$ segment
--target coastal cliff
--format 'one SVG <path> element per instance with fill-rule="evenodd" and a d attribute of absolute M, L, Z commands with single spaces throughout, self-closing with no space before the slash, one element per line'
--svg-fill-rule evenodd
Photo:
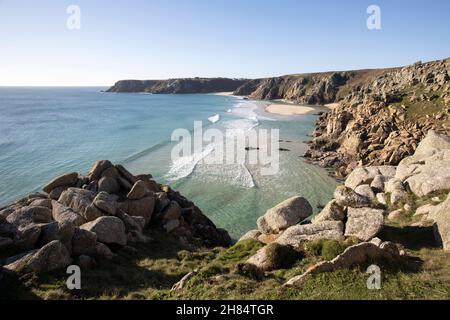
<path fill-rule="evenodd" d="M 140 93 L 166 94 L 201 93 L 232 92 L 245 83 L 248 80 L 242 79 L 214 78 L 185 78 L 183 79 L 153 80 L 126 80 L 118 81 L 114 86 L 107 90 L 107 92 Z"/>

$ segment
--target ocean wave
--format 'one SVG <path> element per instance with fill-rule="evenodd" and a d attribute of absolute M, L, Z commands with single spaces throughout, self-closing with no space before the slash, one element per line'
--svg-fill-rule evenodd
<path fill-rule="evenodd" d="M 220 120 L 220 116 L 221 115 L 217 114 L 213 116 L 208 118 L 208 120 L 212 123 L 216 123 Z"/>

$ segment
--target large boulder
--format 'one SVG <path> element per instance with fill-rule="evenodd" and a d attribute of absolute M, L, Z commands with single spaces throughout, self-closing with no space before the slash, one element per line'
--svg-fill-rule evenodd
<path fill-rule="evenodd" d="M 312 207 L 306 199 L 302 197 L 293 197 L 268 210 L 264 216 L 258 220 L 258 226 L 261 231 L 266 234 L 277 233 L 301 222 L 313 214 Z"/>
<path fill-rule="evenodd" d="M 299 256 L 299 253 L 291 247 L 278 244 L 279 243 L 271 243 L 261 249 L 254 255 L 248 259 L 246 263 L 256 266 L 259 269 L 266 271 L 270 271 L 284 268 L 288 268 L 292 266 L 297 260 Z"/>
<path fill-rule="evenodd" d="M 92 232 L 96 234 L 99 241 L 106 244 L 125 246 L 127 242 L 126 230 L 124 223 L 120 219 L 116 217 L 109 216 L 107 217 L 101 217 L 94 221 L 88 223 L 81 226 L 81 229 L 87 230 Z"/>
<path fill-rule="evenodd" d="M 246 240 L 252 240 L 259 241 L 258 238 L 263 234 L 258 230 L 250 230 L 239 239 L 238 242 Z"/>
<path fill-rule="evenodd" d="M 116 214 L 118 207 L 117 201 L 117 197 L 109 194 L 105 192 L 101 192 L 97 194 L 98 195 L 94 198 L 93 203 L 94 205 L 103 212 L 109 215 L 116 215 Z"/>
<path fill-rule="evenodd" d="M 149 192 L 149 191 L 144 181 L 140 180 L 135 183 L 130 191 L 127 196 L 128 199 L 133 200 L 139 200 L 145 197 Z"/>
<path fill-rule="evenodd" d="M 52 216 L 55 221 L 60 222 L 69 222 L 75 225 L 76 226 L 80 226 L 86 223 L 87 221 L 80 215 L 71 209 L 65 206 L 64 206 L 58 202 L 53 200 L 52 203 Z"/>
<path fill-rule="evenodd" d="M 105 192 L 111 194 L 119 192 L 120 188 L 120 186 L 116 178 L 111 177 L 109 176 L 105 176 L 100 179 L 98 183 L 98 191 L 101 192 Z M 115 167 L 110 167 L 112 168 L 106 169 L 108 170 Z"/>
<path fill-rule="evenodd" d="M 367 184 L 371 184 L 375 178 L 375 177 L 379 176 L 383 176 L 384 180 L 388 180 L 395 176 L 396 172 L 396 167 L 392 166 L 375 166 L 371 167 L 359 167 L 353 170 L 351 174 L 347 178 L 345 182 L 345 186 L 349 188 L 354 189 L 360 185 Z"/>
<path fill-rule="evenodd" d="M 345 218 L 345 212 L 344 208 L 337 204 L 336 200 L 331 200 L 325 207 L 313 220 L 313 223 L 317 223 L 327 221 L 343 221 Z"/>
<path fill-rule="evenodd" d="M 49 243 L 40 249 L 32 252 L 9 264 L 3 267 L 6 269 L 20 274 L 33 273 L 43 273 L 58 270 L 67 267 L 71 262 L 71 260 L 69 252 L 62 242 L 56 240 Z"/>
<path fill-rule="evenodd" d="M 297 249 L 302 249 L 302 246 L 305 241 L 309 241 L 317 239 L 324 239 L 335 240 L 339 241 L 343 239 L 343 234 L 344 226 L 343 222 L 337 221 L 325 221 L 325 222 L 303 225 L 296 225 L 289 228 L 285 231 L 283 233 L 275 242 L 284 245 L 289 245 Z"/>
<path fill-rule="evenodd" d="M 334 198 L 339 206 L 344 207 L 350 207 L 357 208 L 368 207 L 372 204 L 369 198 L 366 197 L 357 193 L 353 189 L 344 186 L 340 186 L 335 189 Z"/>
<path fill-rule="evenodd" d="M 419 145 L 414 155 L 406 158 L 401 161 L 397 169 L 396 178 L 408 185 L 410 190 L 418 197 L 426 196 L 432 193 L 450 189 L 450 138 L 444 135 L 441 135 L 431 130 L 426 137 Z"/>
<path fill-rule="evenodd" d="M 40 235 L 37 245 L 41 247 L 55 240 L 60 240 L 65 246 L 70 253 L 72 249 L 72 239 L 74 232 L 75 226 L 70 222 L 66 222 L 59 223 L 61 222 L 53 222 L 42 226 Z"/>
<path fill-rule="evenodd" d="M 24 227 L 31 224 L 48 223 L 52 221 L 52 214 L 50 209 L 46 207 L 24 207 L 17 210 L 12 213 L 13 214 L 8 215 L 6 219 L 8 223 L 12 224 L 18 227 Z"/>
<path fill-rule="evenodd" d="M 76 185 L 78 181 L 78 173 L 75 172 L 73 173 L 66 174 L 57 178 L 56 178 L 47 184 L 43 189 L 48 194 L 53 190 L 59 187 L 72 187 Z"/>
<path fill-rule="evenodd" d="M 95 256 L 97 252 L 96 245 L 97 247 L 97 235 L 93 232 L 79 228 L 75 228 L 74 233 L 72 239 L 72 256 L 80 256 L 84 255 L 91 256 Z"/>
<path fill-rule="evenodd" d="M 96 193 L 89 190 L 82 189 L 76 188 L 69 188 L 68 190 L 64 191 L 58 201 L 60 203 L 65 206 L 70 208 L 79 214 L 88 221 L 92 221 L 104 215 L 93 203 Z"/>
<path fill-rule="evenodd" d="M 96 162 L 95 162 L 88 174 L 88 177 L 90 181 L 99 180 L 101 177 L 103 172 L 113 166 L 111 162 L 107 160 L 101 160 Z"/>
<path fill-rule="evenodd" d="M 350 208 L 349 206 L 347 214 L 348 218 L 346 225 L 345 236 L 350 236 L 355 237 L 363 241 L 368 241 L 375 237 L 378 233 L 382 230 L 384 222 L 384 211 L 382 210 L 367 208 Z"/>
<path fill-rule="evenodd" d="M 349 269 L 356 266 L 363 266 L 369 263 L 388 261 L 395 263 L 399 262 L 401 258 L 400 253 L 396 245 L 390 242 L 384 242 L 379 241 L 380 245 L 374 242 L 366 242 L 354 245 L 348 248 L 340 255 L 331 261 L 327 261 L 321 262 L 308 269 L 304 274 L 295 277 L 289 280 L 284 286 L 287 287 L 292 287 L 301 286 L 308 276 L 326 272 L 331 272 L 344 269 Z"/>
<path fill-rule="evenodd" d="M 435 236 L 438 242 L 443 246 L 444 250 L 450 250 L 450 193 L 446 200 L 436 208 L 433 208 L 433 212 L 432 216 L 436 223 L 435 222 L 434 228 L 435 232 Z"/>
<path fill-rule="evenodd" d="M 150 222 L 154 211 L 156 199 L 152 194 L 148 196 L 143 198 L 139 200 L 127 200 L 119 204 L 119 208 L 123 211 L 132 216 L 140 216 L 145 219 L 146 223 Z"/>

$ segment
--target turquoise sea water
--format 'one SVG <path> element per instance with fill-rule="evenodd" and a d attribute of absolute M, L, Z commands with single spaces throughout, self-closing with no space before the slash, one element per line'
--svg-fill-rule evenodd
<path fill-rule="evenodd" d="M 305 163 L 301 157 L 307 148 L 302 142 L 313 129 L 315 116 L 311 115 L 290 118 L 265 114 L 255 103 L 234 97 L 200 94 L 180 95 L 114 94 L 100 92 L 103 88 L 0 88 L 0 204 L 6 204 L 25 194 L 40 190 L 44 184 L 57 175 L 73 171 L 86 173 L 95 160 L 106 159 L 123 164 L 135 173 L 151 173 L 159 182 L 168 183 L 192 200 L 219 226 L 227 229 L 235 239 L 255 226 L 255 220 L 269 208 L 291 196 L 301 195 L 307 198 L 314 207 L 325 204 L 330 198 L 337 183 L 322 169 Z M 262 176 L 258 166 L 222 165 L 206 165 L 198 158 L 187 158 L 175 163 L 171 162 L 171 151 L 176 143 L 170 141 L 173 130 L 178 128 L 193 129 L 195 121 L 202 121 L 205 128 L 214 128 L 222 131 L 254 128 L 279 129 L 282 142 L 280 146 L 292 151 L 280 153 L 280 172 L 275 176 Z"/>

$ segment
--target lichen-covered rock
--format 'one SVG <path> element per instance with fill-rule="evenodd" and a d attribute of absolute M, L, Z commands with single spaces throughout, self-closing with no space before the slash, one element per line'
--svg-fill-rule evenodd
<path fill-rule="evenodd" d="M 352 171 L 352 172 L 347 178 L 345 182 L 345 186 L 354 190 L 359 186 L 365 184 L 371 184 L 376 178 L 380 176 L 387 180 L 395 176 L 395 172 L 396 168 L 393 166 L 373 166 L 369 167 L 358 167 Z"/>
<path fill-rule="evenodd" d="M 296 262 L 299 257 L 299 253 L 289 246 L 281 245 L 277 243 L 271 243 L 261 249 L 254 255 L 248 259 L 246 263 L 251 264 L 262 270 L 266 271 L 270 271 L 285 268 L 289 268 Z"/>
<path fill-rule="evenodd" d="M 357 193 L 352 189 L 344 186 L 338 186 L 334 194 L 334 198 L 339 206 L 344 207 L 351 207 L 355 208 L 370 207 L 371 203 L 370 199 L 364 196 Z"/>
<path fill-rule="evenodd" d="M 347 213 L 348 219 L 346 225 L 345 236 L 350 237 L 355 237 L 363 241 L 369 241 L 373 238 L 382 230 L 384 222 L 384 211 L 382 210 L 367 208 L 349 208 Z"/>
<path fill-rule="evenodd" d="M 261 235 L 262 233 L 258 230 L 250 230 L 239 239 L 238 242 L 246 240 L 252 240 L 259 241 L 258 239 Z"/>
<path fill-rule="evenodd" d="M 347 248 L 343 253 L 331 261 L 327 261 L 319 263 L 309 269 L 303 274 L 290 279 L 284 286 L 287 287 L 292 287 L 301 286 L 308 276 L 326 272 L 331 272 L 344 269 L 349 269 L 355 266 L 362 265 L 379 261 L 390 261 L 396 264 L 401 258 L 399 251 L 395 244 L 389 242 L 385 242 L 378 246 L 376 243 L 370 242 L 365 242 Z"/>
<path fill-rule="evenodd" d="M 275 241 L 278 243 L 284 245 L 289 245 L 297 249 L 301 249 L 302 245 L 305 241 L 309 241 L 317 239 L 324 239 L 335 240 L 339 241 L 343 239 L 344 224 L 339 221 L 325 221 L 325 222 L 303 225 L 297 225 L 289 228 Z"/>
<path fill-rule="evenodd" d="M 93 232 L 83 229 L 79 228 L 75 228 L 74 233 L 72 239 L 72 255 L 75 256 L 87 255 L 88 256 L 95 256 L 97 252 L 96 245 L 97 247 L 97 235 Z"/>
<path fill-rule="evenodd" d="M 277 233 L 299 223 L 305 219 L 312 215 L 312 208 L 308 201 L 302 197 L 293 197 L 279 204 L 273 208 L 269 209 L 266 213 L 263 218 L 264 222 L 260 219 L 258 225 L 261 231 L 265 233 Z"/>
<path fill-rule="evenodd" d="M 125 227 L 124 223 L 120 219 L 116 217 L 109 216 L 107 217 L 101 217 L 96 220 L 83 225 L 79 228 L 96 233 L 98 241 L 107 244 L 114 244 L 122 246 L 125 246 L 127 242 L 127 239 L 125 231 Z"/>
<path fill-rule="evenodd" d="M 438 242 L 443 246 L 444 250 L 450 250 L 450 193 L 446 200 L 436 208 L 433 211 L 433 217 L 436 222 L 434 226 L 435 236 Z"/>
<path fill-rule="evenodd" d="M 71 262 L 71 260 L 69 252 L 62 242 L 56 240 L 49 243 L 40 249 L 32 252 L 13 262 L 3 267 L 6 269 L 21 274 L 33 272 L 36 273 L 45 273 L 61 269 L 67 267 Z"/>
<path fill-rule="evenodd" d="M 359 186 L 355 188 L 355 192 L 367 198 L 372 202 L 376 201 L 376 196 L 373 190 L 370 185 L 366 184 L 362 185 L 359 185 Z"/>
<path fill-rule="evenodd" d="M 52 218 L 52 214 L 49 208 L 45 207 L 24 207 L 15 211 L 11 214 L 7 216 L 6 221 L 18 227 L 24 227 L 28 225 L 42 223 L 47 223 L 51 222 Z"/>
<path fill-rule="evenodd" d="M 60 222 L 69 222 L 75 225 L 76 226 L 80 226 L 86 223 L 86 219 L 71 209 L 65 206 L 64 206 L 58 202 L 53 200 L 52 203 L 52 216 L 55 221 Z"/>
<path fill-rule="evenodd" d="M 69 188 L 68 190 L 64 191 L 58 201 L 61 204 L 72 209 L 74 211 L 79 214 L 88 221 L 92 221 L 104 215 L 93 203 L 96 193 L 92 191 L 83 189 L 75 188 Z"/>
<path fill-rule="evenodd" d="M 72 187 L 76 185 L 78 181 L 78 173 L 75 172 L 73 173 L 66 174 L 57 178 L 56 178 L 50 182 L 43 188 L 44 192 L 49 193 L 56 188 L 61 187 Z"/>
<path fill-rule="evenodd" d="M 336 200 L 331 200 L 326 206 L 313 220 L 313 223 L 317 223 L 327 221 L 343 221 L 345 218 L 345 212 L 344 208 L 337 204 Z"/>

